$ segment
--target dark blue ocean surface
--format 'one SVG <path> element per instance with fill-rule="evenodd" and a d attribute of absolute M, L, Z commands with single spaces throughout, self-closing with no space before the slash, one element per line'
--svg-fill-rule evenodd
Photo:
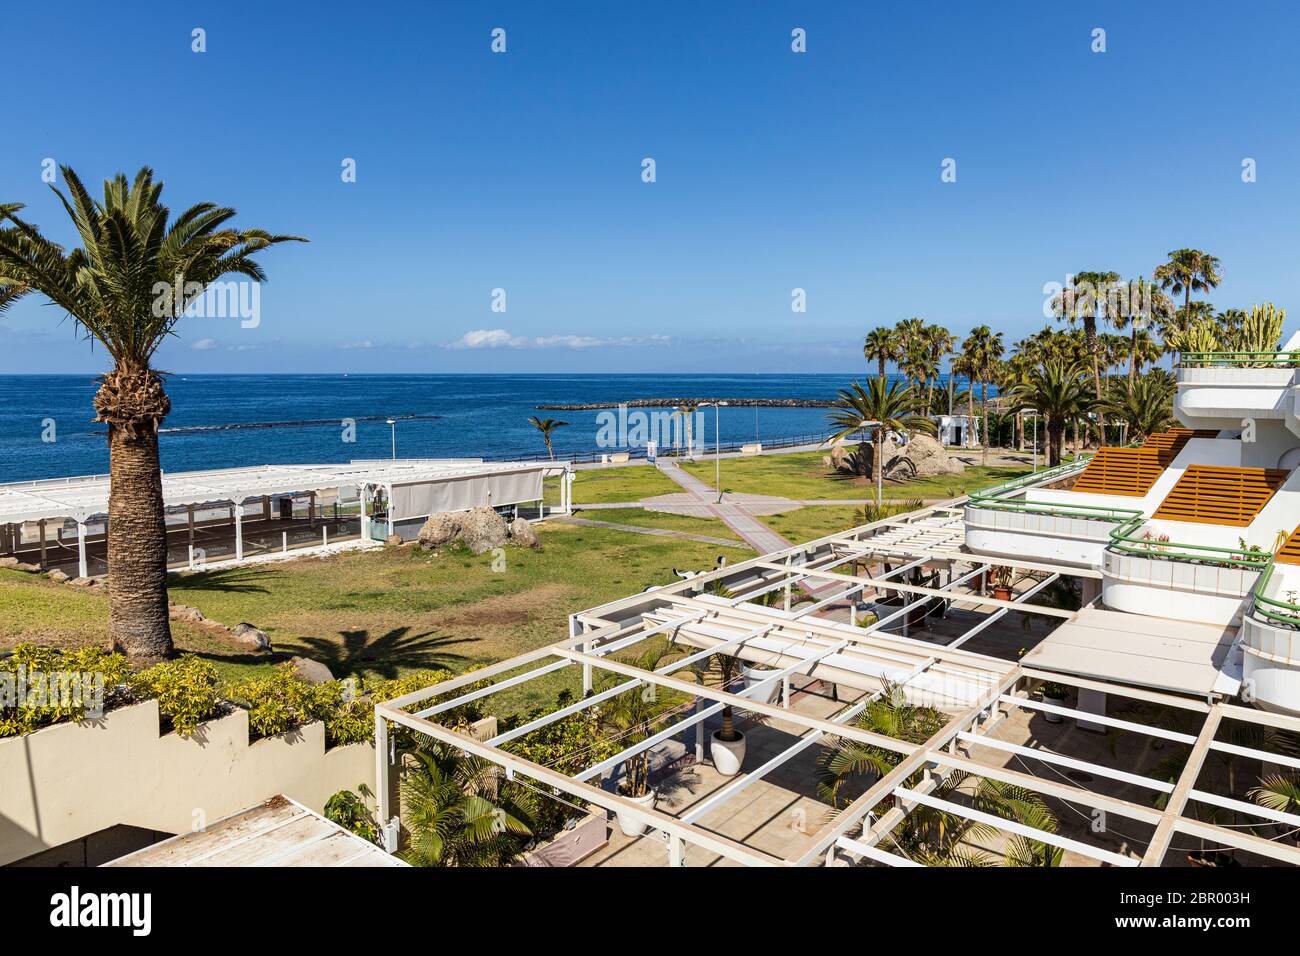
<path fill-rule="evenodd" d="M 783 398 L 832 399 L 851 377 L 842 375 L 503 375 L 175 375 L 167 380 L 173 411 L 164 424 L 161 446 L 163 470 L 177 471 L 264 464 L 322 463 L 391 456 L 389 416 L 438 416 L 399 421 L 396 427 L 398 457 L 508 457 L 545 453 L 540 435 L 527 421 L 531 414 L 572 423 L 554 434 L 558 454 L 597 451 L 597 411 L 537 411 L 537 404 L 616 402 L 658 397 Z M 91 376 L 0 376 L 0 435 L 5 453 L 0 458 L 0 481 L 106 473 L 109 458 L 102 425 L 93 424 L 92 398 L 97 386 Z M 742 406 L 721 409 L 721 439 L 724 443 L 775 439 L 826 432 L 825 408 L 758 408 Z M 260 422 L 326 421 L 330 423 L 247 429 L 219 427 Z M 341 419 L 356 419 L 355 442 L 345 442 Z M 704 414 L 706 442 L 714 442 L 714 412 Z"/>

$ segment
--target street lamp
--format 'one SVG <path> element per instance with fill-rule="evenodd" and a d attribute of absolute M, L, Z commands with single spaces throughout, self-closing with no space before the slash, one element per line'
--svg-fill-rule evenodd
<path fill-rule="evenodd" d="M 729 402 L 718 401 L 701 403 L 702 408 L 712 405 L 715 409 L 715 484 L 717 491 L 717 503 L 722 503 L 723 493 L 720 480 L 720 408 L 728 406 Z"/>
<path fill-rule="evenodd" d="M 390 425 L 392 440 L 392 459 L 395 460 L 396 456 L 395 429 L 396 420 L 392 418 L 387 418 L 386 423 Z"/>

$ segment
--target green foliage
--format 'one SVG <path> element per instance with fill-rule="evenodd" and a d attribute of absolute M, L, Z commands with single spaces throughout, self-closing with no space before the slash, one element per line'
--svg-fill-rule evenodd
<path fill-rule="evenodd" d="M 200 723 L 218 712 L 221 699 L 221 682 L 216 668 L 210 663 L 192 655 L 185 655 L 177 659 L 162 662 L 135 675 L 129 680 L 136 698 L 152 698 L 158 701 L 160 714 L 169 721 L 173 729 L 183 737 L 194 733 Z"/>
<path fill-rule="evenodd" d="M 1248 315 L 1242 319 L 1240 325 L 1232 330 L 1225 340 L 1229 351 L 1254 352 L 1269 352 L 1276 351 L 1280 345 L 1286 314 L 1284 309 L 1278 309 L 1271 303 L 1254 306 Z"/>
<path fill-rule="evenodd" d="M 129 670 L 124 656 L 94 648 L 65 651 L 23 643 L 16 646 L 11 654 L 0 659 L 0 724 L 0 737 L 19 736 L 52 724 L 85 719 L 88 702 L 97 707 L 95 688 L 102 687 L 105 705 L 122 696 L 118 689 L 126 680 Z M 66 678 L 76 674 L 70 684 Z"/>
<path fill-rule="evenodd" d="M 347 790 L 337 792 L 328 799 L 324 808 L 324 816 L 328 819 L 354 834 L 373 843 L 377 842 L 379 828 L 372 812 L 362 797 L 373 796 L 372 792 L 365 783 L 360 783 L 355 792 Z"/>
<path fill-rule="evenodd" d="M 407 754 L 400 784 L 402 804 L 410 841 L 402 857 L 416 866 L 506 866 L 522 853 L 533 832 L 537 798 L 531 790 L 505 779 L 500 767 L 444 744 L 422 739 L 417 747 Z"/>
<path fill-rule="evenodd" d="M 322 695 L 316 687 L 301 679 L 295 672 L 291 663 L 287 662 L 278 667 L 270 677 L 254 678 L 233 685 L 230 690 L 231 697 L 247 706 L 250 726 L 257 735 L 265 737 L 278 735 L 322 717 L 321 702 L 334 698 L 332 691 Z"/>

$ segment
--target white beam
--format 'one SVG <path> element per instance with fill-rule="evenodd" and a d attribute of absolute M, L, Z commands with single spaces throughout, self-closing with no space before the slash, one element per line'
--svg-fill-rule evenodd
<path fill-rule="evenodd" d="M 1028 699 L 1003 695 L 1001 701 L 1017 706 L 1071 717 L 1088 722 L 1098 723 L 1122 729 L 1189 744 L 1195 744 L 1197 737 L 1179 732 L 1169 731 L 1155 726 L 1132 722 L 1099 714 Z"/>
<path fill-rule="evenodd" d="M 892 792 L 899 800 L 911 801 L 973 821 L 981 823 L 1040 842 L 1075 852 L 1081 855 L 1120 867 L 1135 867 L 1140 864 L 1138 860 L 1105 850 L 1047 831 L 1025 825 L 904 787 L 898 787 Z"/>
<path fill-rule="evenodd" d="M 1049 751 L 1021 746 L 995 738 L 964 731 L 957 735 L 957 739 L 963 742 L 984 747 L 1078 770 L 1166 793 L 1172 792 L 1174 784 L 1130 773 Z"/>

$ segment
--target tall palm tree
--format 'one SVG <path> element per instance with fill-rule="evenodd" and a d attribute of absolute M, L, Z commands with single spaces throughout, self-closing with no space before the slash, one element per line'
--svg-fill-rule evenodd
<path fill-rule="evenodd" d="M 1093 370 L 1094 388 L 1098 395 L 1102 392 L 1100 369 L 1100 345 L 1098 337 L 1098 319 L 1107 320 L 1116 311 L 1115 304 L 1119 291 L 1120 275 L 1113 271 L 1080 271 L 1073 276 L 1078 295 L 1074 302 L 1075 308 L 1061 317 L 1070 322 L 1079 322 L 1083 327 L 1086 346 Z M 1099 434 L 1104 436 L 1104 421 L 1098 421 Z"/>
<path fill-rule="evenodd" d="M 94 402 L 97 422 L 107 423 L 110 458 L 110 489 L 107 534 L 109 577 L 110 633 L 113 645 L 137 664 L 151 663 L 172 653 L 166 582 L 166 538 L 157 429 L 171 409 L 161 374 L 152 367 L 153 354 L 211 283 L 231 274 L 259 282 L 267 278 L 253 255 L 269 246 L 300 237 L 275 235 L 259 229 L 229 229 L 235 210 L 207 202 L 196 204 L 170 222 L 170 210 L 159 201 L 163 186 L 149 168 L 142 168 L 131 183 L 121 174 L 104 182 L 102 200 L 92 198 L 73 169 L 61 168 L 69 195 L 52 186 L 74 226 L 82 246 L 68 251 L 45 237 L 35 226 L 18 217 L 19 205 L 0 206 L 0 309 L 27 293 L 39 293 L 73 319 L 77 330 L 104 347 L 114 366 L 102 376 Z"/>
<path fill-rule="evenodd" d="M 1185 329 L 1192 324 L 1191 298 L 1192 292 L 1205 292 L 1217 287 L 1222 280 L 1220 259 L 1201 250 L 1183 248 L 1168 252 L 1167 261 L 1156 268 L 1153 274 L 1155 281 L 1174 295 L 1184 294 L 1184 304 L 1180 326 Z"/>
<path fill-rule="evenodd" d="M 541 432 L 550 459 L 554 462 L 555 456 L 552 445 L 552 434 L 556 429 L 570 425 L 566 422 L 550 418 L 540 419 L 536 416 L 529 416 L 528 422 Z"/>
<path fill-rule="evenodd" d="M 400 788 L 411 843 L 403 855 L 411 863 L 421 866 L 485 867 L 510 865 L 519 855 L 532 834 L 538 807 L 533 793 L 504 778 L 500 767 L 443 743 L 426 740 L 408 753 L 409 765 L 404 760 Z"/>
<path fill-rule="evenodd" d="M 936 325 L 930 325 L 926 327 L 925 340 L 932 364 L 931 371 L 931 376 L 927 384 L 927 393 L 925 410 L 928 414 L 933 412 L 933 393 L 942 365 L 942 361 L 953 351 L 958 339 L 944 327 Z"/>
<path fill-rule="evenodd" d="M 974 407 L 975 391 L 975 376 L 978 366 L 975 356 L 963 349 L 954 356 L 950 366 L 950 374 L 956 376 L 962 376 L 966 378 L 968 383 L 965 393 L 968 406 L 967 424 L 964 436 L 964 447 L 973 447 L 975 433 L 974 424 L 976 420 Z"/>
<path fill-rule="evenodd" d="M 883 376 L 886 372 L 886 367 L 889 362 L 897 361 L 900 356 L 899 342 L 896 330 L 885 327 L 879 327 L 871 330 L 864 339 L 864 356 L 867 360 L 876 362 L 878 367 L 878 374 Z"/>
<path fill-rule="evenodd" d="M 912 385 L 901 382 L 889 383 L 885 376 L 875 376 L 867 379 L 866 387 L 856 382 L 838 392 L 839 398 L 828 415 L 832 427 L 835 431 L 828 440 L 833 442 L 868 427 L 874 427 L 872 469 L 875 474 L 877 489 L 876 503 L 879 508 L 883 501 L 883 458 L 885 438 L 889 432 L 915 431 L 930 434 L 936 432 L 935 423 L 925 416 L 914 414 L 917 396 Z"/>
<path fill-rule="evenodd" d="M 1013 407 L 1033 410 L 1043 418 L 1047 435 L 1048 460 L 1049 468 L 1060 464 L 1066 425 L 1087 415 L 1098 403 L 1096 395 L 1087 381 L 1081 364 L 1052 359 L 1045 363 L 1030 369 L 1024 382 L 1013 390 L 1010 397 Z"/>
<path fill-rule="evenodd" d="M 982 426 L 981 457 L 982 464 L 987 463 L 988 433 L 988 418 L 987 397 L 988 385 L 996 378 L 999 363 L 1005 351 L 1002 339 L 1003 333 L 993 331 L 988 325 L 981 325 L 972 329 L 962 344 L 962 353 L 971 364 L 974 380 L 980 383 Z"/>
<path fill-rule="evenodd" d="M 1173 313 L 1172 303 L 1160 288 L 1143 277 L 1139 277 L 1123 286 L 1126 300 L 1110 317 L 1117 330 L 1128 328 L 1130 332 L 1129 359 L 1129 378 L 1134 377 L 1138 372 L 1138 352 L 1137 339 L 1140 332 L 1151 329 L 1169 320 Z"/>

